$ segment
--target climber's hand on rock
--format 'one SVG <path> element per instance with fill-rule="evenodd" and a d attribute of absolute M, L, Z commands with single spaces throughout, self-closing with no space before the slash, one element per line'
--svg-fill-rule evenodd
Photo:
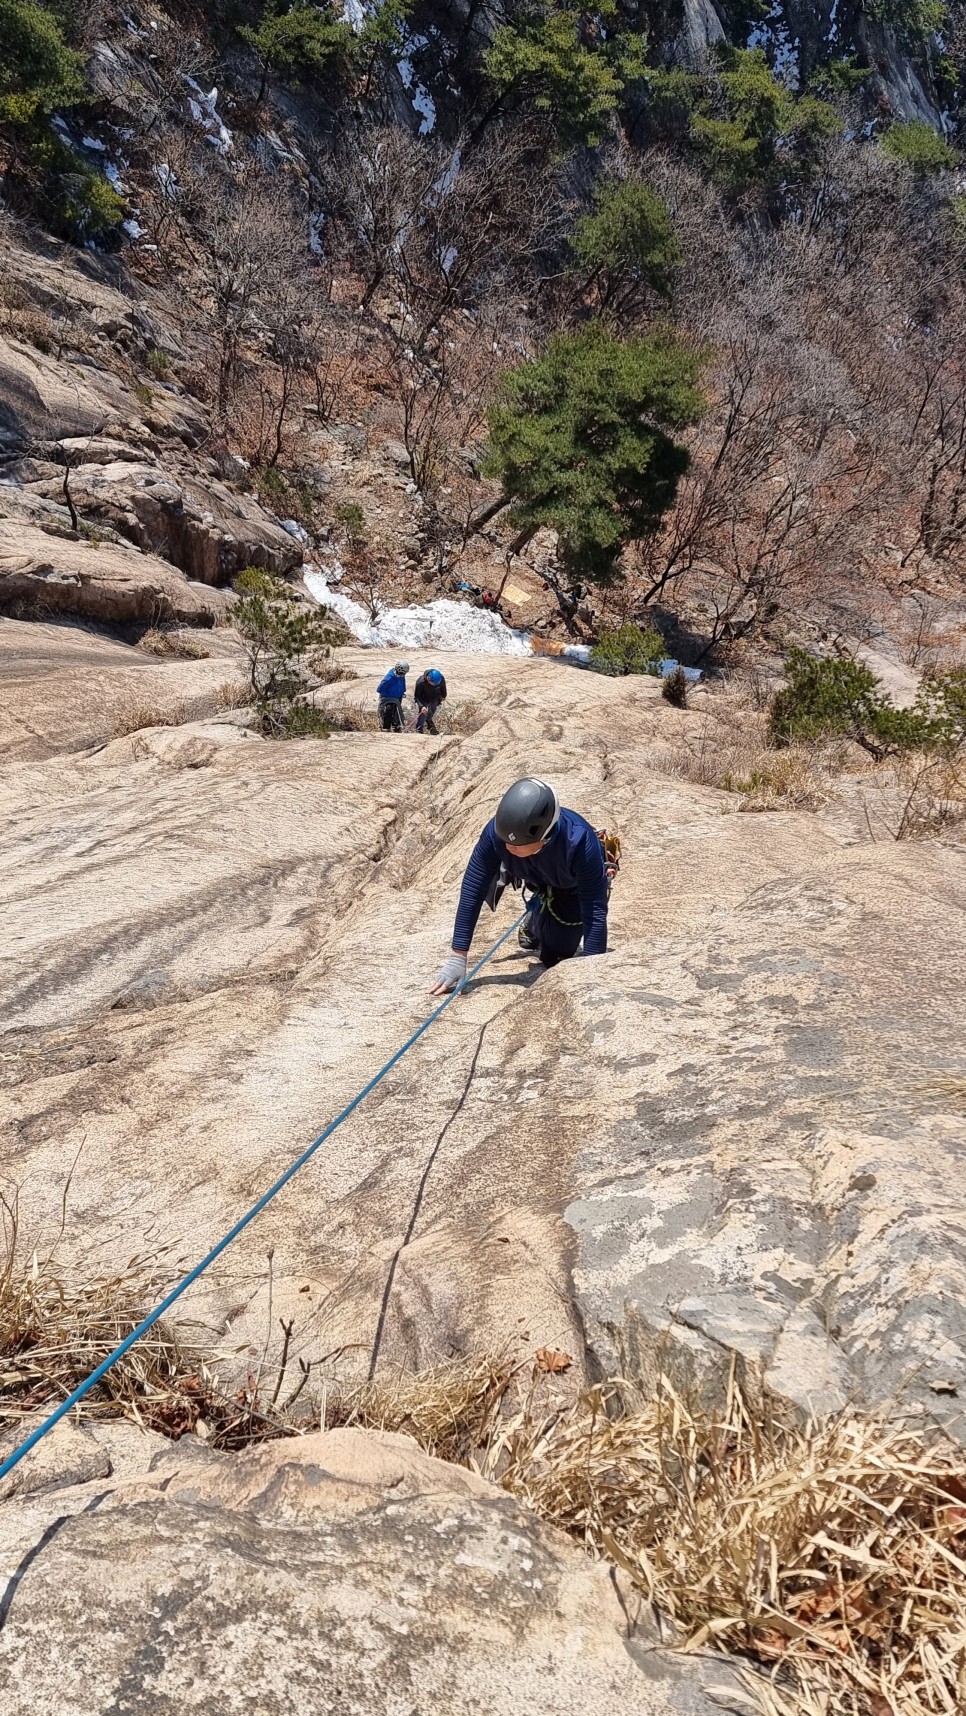
<path fill-rule="evenodd" d="M 466 976 L 467 964 L 467 954 L 454 952 L 446 960 L 429 992 L 433 996 L 446 994 L 457 988 Z"/>

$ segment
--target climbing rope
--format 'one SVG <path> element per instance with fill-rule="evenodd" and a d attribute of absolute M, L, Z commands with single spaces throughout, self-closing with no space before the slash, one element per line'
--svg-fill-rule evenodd
<path fill-rule="evenodd" d="M 208 1253 L 53 1412 L 0 1465 L 0 1480 L 7 1476 L 17 1465 L 64 1416 L 81 1401 L 142 1336 L 156 1324 L 185 1292 L 273 1199 L 425 1033 L 469 982 L 510 937 L 523 921 L 522 913 L 498 939 L 452 991 L 360 1091 Z"/>

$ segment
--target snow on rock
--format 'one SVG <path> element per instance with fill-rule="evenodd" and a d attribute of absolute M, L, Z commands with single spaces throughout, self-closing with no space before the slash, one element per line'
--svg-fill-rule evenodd
<path fill-rule="evenodd" d="M 365 26 L 366 18 L 366 12 L 361 0 L 342 0 L 342 17 L 350 26 L 356 34 L 360 34 Z"/>
<path fill-rule="evenodd" d="M 432 97 L 426 87 L 416 79 L 410 54 L 428 47 L 427 37 L 411 35 L 403 38 L 405 55 L 397 61 L 397 68 L 404 87 L 409 92 L 412 105 L 421 118 L 419 135 L 427 135 L 434 129 L 436 121 L 436 108 Z"/>
<path fill-rule="evenodd" d="M 411 97 L 413 109 L 421 116 L 421 123 L 419 129 L 419 135 L 426 135 L 432 131 L 436 122 L 436 108 L 432 97 L 423 84 L 417 83 Z"/>
<path fill-rule="evenodd" d="M 194 97 L 189 96 L 189 107 L 193 118 L 205 131 L 208 140 L 222 155 L 231 152 L 233 142 L 232 135 L 223 122 L 217 111 L 218 90 L 215 86 L 208 93 L 204 92 L 194 78 L 188 76 L 185 80 L 187 84 L 195 93 Z"/>
<path fill-rule="evenodd" d="M 435 647 L 440 650 L 522 656 L 531 654 L 528 634 L 510 628 L 495 614 L 444 598 L 422 605 L 383 610 L 373 622 L 366 607 L 331 587 L 333 574 L 326 575 L 315 567 L 303 566 L 303 580 L 311 595 L 338 616 L 361 643 L 373 646 Z"/>
<path fill-rule="evenodd" d="M 170 200 L 174 200 L 180 193 L 180 186 L 176 174 L 167 162 L 155 163 L 154 172 L 163 195 Z"/>
<path fill-rule="evenodd" d="M 800 74 L 798 60 L 800 44 L 799 38 L 792 40 L 788 26 L 784 18 L 782 0 L 776 0 L 766 19 L 754 25 L 749 34 L 746 45 L 748 49 L 760 48 L 765 52 L 776 78 L 790 90 L 797 90 L 800 85 Z"/>
<path fill-rule="evenodd" d="M 304 546 L 311 546 L 311 538 L 301 523 L 293 519 L 282 519 L 278 521 L 282 529 Z"/>

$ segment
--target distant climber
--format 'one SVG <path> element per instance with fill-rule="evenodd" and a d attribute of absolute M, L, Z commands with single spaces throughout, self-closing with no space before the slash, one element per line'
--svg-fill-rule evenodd
<path fill-rule="evenodd" d="M 445 679 L 441 671 L 435 668 L 431 668 L 422 674 L 416 682 L 413 695 L 417 708 L 417 714 L 414 725 L 416 732 L 427 731 L 435 736 L 438 731 L 435 722 L 435 718 L 447 696 L 447 689 Z"/>
<path fill-rule="evenodd" d="M 536 953 L 541 963 L 549 967 L 576 954 L 582 939 L 588 956 L 607 951 L 608 876 L 601 837 L 581 815 L 560 805 L 555 789 L 540 779 L 524 778 L 513 784 L 501 799 L 494 818 L 485 826 L 471 856 L 463 880 L 451 951 L 429 992 L 445 995 L 465 978 L 470 945 L 484 901 L 495 905 L 504 881 L 531 891 L 526 920 L 518 932 L 519 945 Z"/>
<path fill-rule="evenodd" d="M 382 730 L 399 732 L 403 731 L 402 703 L 406 693 L 406 675 L 409 670 L 408 662 L 400 661 L 386 674 L 377 687 L 379 720 Z"/>

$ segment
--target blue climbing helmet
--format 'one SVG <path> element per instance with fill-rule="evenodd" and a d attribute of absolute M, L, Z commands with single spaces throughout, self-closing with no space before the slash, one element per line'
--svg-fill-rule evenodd
<path fill-rule="evenodd" d="M 436 686 L 442 683 L 442 673 L 438 670 L 434 668 L 428 670 L 426 677 L 429 683 Z"/>

